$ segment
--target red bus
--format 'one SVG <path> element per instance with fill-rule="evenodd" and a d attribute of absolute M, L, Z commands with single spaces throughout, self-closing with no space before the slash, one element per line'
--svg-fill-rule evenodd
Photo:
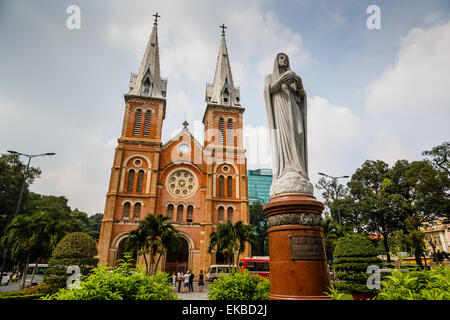
<path fill-rule="evenodd" d="M 270 278 L 269 261 L 269 257 L 253 257 L 251 258 L 246 258 L 240 259 L 239 264 L 239 271 L 244 271 L 242 270 L 246 269 L 252 274 L 257 274 L 264 277 L 269 278 Z"/>

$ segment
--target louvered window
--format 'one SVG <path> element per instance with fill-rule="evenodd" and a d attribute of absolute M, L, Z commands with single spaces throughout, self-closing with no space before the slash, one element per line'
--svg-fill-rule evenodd
<path fill-rule="evenodd" d="M 145 113 L 144 126 L 144 130 L 143 135 L 147 137 L 149 136 L 150 130 L 151 115 L 151 111 L 149 110 L 148 109 Z"/>
<path fill-rule="evenodd" d="M 133 136 L 139 136 L 140 132 L 142 116 L 142 112 L 141 109 L 137 109 L 135 113 L 135 119 L 134 123 Z"/>
<path fill-rule="evenodd" d="M 222 145 L 224 142 L 224 120 L 225 119 L 221 118 L 219 120 L 219 139 L 221 140 L 219 140 Z"/>
<path fill-rule="evenodd" d="M 187 222 L 192 222 L 193 220 L 193 206 L 191 205 L 190 204 L 187 208 Z"/>
<path fill-rule="evenodd" d="M 134 180 L 135 171 L 132 169 L 131 169 L 128 174 L 127 193 L 128 192 L 133 192 L 133 188 Z"/>
<path fill-rule="evenodd" d="M 178 205 L 177 210 L 177 221 L 182 221 L 183 219 L 183 205 Z"/>
<path fill-rule="evenodd" d="M 227 144 L 233 144 L 233 121 L 232 119 L 228 119 L 227 124 Z"/>
<path fill-rule="evenodd" d="M 227 210 L 227 219 L 231 221 L 232 221 L 233 217 L 233 208 L 231 207 L 230 206 Z"/>
<path fill-rule="evenodd" d="M 171 204 L 169 204 L 167 208 L 167 215 L 170 220 L 174 219 L 173 218 L 173 212 L 174 206 Z"/>
<path fill-rule="evenodd" d="M 137 192 L 142 192 L 143 187 L 144 171 L 145 170 L 140 170 L 138 173 L 137 190 Z"/>
<path fill-rule="evenodd" d="M 141 209 L 141 205 L 140 203 L 136 203 L 134 206 L 134 218 L 135 220 L 139 220 L 140 216 Z"/>
<path fill-rule="evenodd" d="M 129 219 L 130 211 L 131 204 L 128 202 L 124 204 L 123 215 L 123 219 Z"/>
<path fill-rule="evenodd" d="M 221 223 L 223 222 L 224 218 L 224 209 L 223 207 L 219 207 L 218 210 L 218 222 Z"/>
<path fill-rule="evenodd" d="M 230 175 L 227 179 L 227 195 L 228 197 L 232 197 L 232 187 L 233 179 Z"/>

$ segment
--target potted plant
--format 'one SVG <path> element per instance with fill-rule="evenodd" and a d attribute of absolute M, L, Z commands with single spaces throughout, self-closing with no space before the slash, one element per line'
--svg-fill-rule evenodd
<path fill-rule="evenodd" d="M 336 276 L 338 280 L 336 287 L 339 291 L 352 294 L 354 300 L 360 300 L 373 299 L 378 293 L 378 289 L 369 289 L 367 282 L 368 278 L 374 273 L 367 273 L 368 266 L 377 266 L 381 268 L 382 262 L 377 256 L 377 250 L 366 235 L 362 234 L 350 234 L 338 239 L 334 253 Z"/>

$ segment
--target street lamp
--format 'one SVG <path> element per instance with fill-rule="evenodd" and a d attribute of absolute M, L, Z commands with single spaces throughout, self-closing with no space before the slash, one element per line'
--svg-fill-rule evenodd
<path fill-rule="evenodd" d="M 339 200 L 337 188 L 337 180 L 343 178 L 348 178 L 350 177 L 346 175 L 344 176 L 334 177 L 321 172 L 319 172 L 319 176 L 320 175 L 333 179 L 334 183 L 334 187 L 336 196 L 336 201 L 338 213 L 338 221 L 340 225 L 342 225 L 341 222 L 340 210 L 339 205 Z"/>
<path fill-rule="evenodd" d="M 15 213 L 13 219 L 17 217 L 21 205 L 23 194 L 24 189 L 26 182 L 26 178 L 27 178 L 31 160 L 32 158 L 40 156 L 49 156 L 57 154 L 55 153 L 46 153 L 31 155 L 26 154 L 11 150 L 7 150 L 8 153 L 22 155 L 28 157 L 28 161 L 27 166 L 24 177 L 21 187 L 19 198 Z M 8 254 L 8 248 L 6 248 L 2 265 L 0 272 L 0 281 L 1 281 L 7 258 Z"/>

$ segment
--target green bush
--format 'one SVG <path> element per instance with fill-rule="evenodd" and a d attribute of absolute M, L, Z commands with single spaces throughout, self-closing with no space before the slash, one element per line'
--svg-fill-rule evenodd
<path fill-rule="evenodd" d="M 170 285 L 167 273 L 159 272 L 152 276 L 147 276 L 143 269 L 131 268 L 131 260 L 127 254 L 126 260 L 119 260 L 120 265 L 115 268 L 109 268 L 105 266 L 100 266 L 93 269 L 89 276 L 83 277 L 78 288 L 74 287 L 70 288 L 63 288 L 53 295 L 49 295 L 44 298 L 46 300 L 177 300 L 177 295 L 172 293 L 173 287 Z"/>
<path fill-rule="evenodd" d="M 79 266 L 82 275 L 86 275 L 97 265 L 98 260 L 93 257 L 97 254 L 97 251 L 95 241 L 92 237 L 85 233 L 81 232 L 74 232 L 67 235 L 59 242 L 52 254 L 44 280 L 50 287 L 55 288 L 55 291 L 66 286 L 67 279 L 71 275 L 67 273 L 67 267 L 73 265 Z"/>
<path fill-rule="evenodd" d="M 335 258 L 336 258 L 334 266 L 336 271 L 336 277 L 339 281 L 336 285 L 336 287 L 339 291 L 347 293 L 367 293 L 376 294 L 378 290 L 367 288 L 367 279 L 373 274 L 369 273 L 366 273 L 368 267 L 374 265 L 380 267 L 382 266 L 382 262 L 377 256 L 378 251 L 366 235 L 358 234 L 349 234 L 342 238 L 338 239 L 334 253 Z"/>
<path fill-rule="evenodd" d="M 433 270 L 419 270 L 404 272 L 398 270 L 394 270 L 391 276 L 388 276 L 386 281 L 382 281 L 382 287 L 378 296 L 378 300 L 450 300 L 450 267 L 439 267 Z"/>
<path fill-rule="evenodd" d="M 221 277 L 209 286 L 208 298 L 211 300 L 267 300 L 270 292 L 270 281 L 262 276 L 250 274 L 247 269 L 242 272 L 233 270 L 231 274 Z"/>

